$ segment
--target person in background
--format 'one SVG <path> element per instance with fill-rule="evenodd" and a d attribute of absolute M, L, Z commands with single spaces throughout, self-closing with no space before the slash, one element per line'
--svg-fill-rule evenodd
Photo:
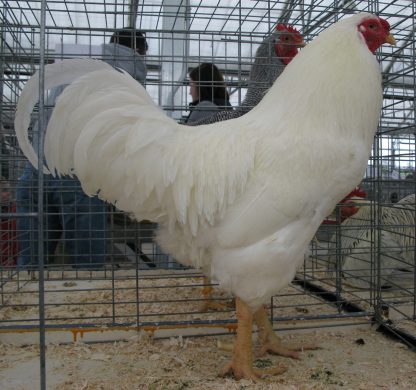
<path fill-rule="evenodd" d="M 14 213 L 16 212 L 16 207 L 11 194 L 9 183 L 10 182 L 0 175 L 0 266 L 4 269 L 15 266 L 16 264 L 17 255 L 16 224 L 16 219 L 14 218 L 4 217 L 5 214 Z"/>
<path fill-rule="evenodd" d="M 203 63 L 196 67 L 189 73 L 190 83 L 190 93 L 192 100 L 190 104 L 190 113 L 185 123 L 195 122 L 212 114 L 220 110 L 233 110 L 229 100 L 229 95 L 222 75 L 217 66 L 211 63 Z"/>
<path fill-rule="evenodd" d="M 125 29 L 114 31 L 114 33 L 110 39 L 110 43 L 104 44 L 102 46 L 102 59 L 113 67 L 120 68 L 127 72 L 139 82 L 144 85 L 146 79 L 147 71 L 146 65 L 144 59 L 148 49 L 148 45 L 145 37 L 143 33 L 137 30 Z"/>
<path fill-rule="evenodd" d="M 97 269 L 105 264 L 106 251 L 107 205 L 96 197 L 89 197 L 82 191 L 79 181 L 73 178 L 65 177 L 60 178 L 49 175 L 44 175 L 43 201 L 44 209 L 44 264 L 52 264 L 59 241 L 63 238 L 65 251 L 69 258 L 69 264 L 76 268 Z M 113 66 L 124 70 L 141 83 L 145 82 L 147 70 L 144 60 L 148 47 L 145 37 L 140 31 L 129 29 L 116 30 L 110 39 L 110 43 L 102 45 L 102 60 Z M 19 247 L 19 253 L 17 261 L 19 267 L 28 269 L 38 267 L 38 244 L 37 219 L 29 216 L 17 217 L 17 231 Z M 38 171 L 27 161 L 22 174 L 19 180 L 16 197 L 16 213 L 36 213 L 38 206 Z M 45 130 L 51 115 L 53 105 L 65 86 L 62 86 L 51 91 L 45 103 Z M 37 146 L 36 133 L 32 143 Z M 36 122 L 32 128 L 37 129 Z"/>

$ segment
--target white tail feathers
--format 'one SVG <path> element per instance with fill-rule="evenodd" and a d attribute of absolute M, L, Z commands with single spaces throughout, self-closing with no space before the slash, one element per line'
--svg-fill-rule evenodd
<path fill-rule="evenodd" d="M 173 226 L 177 223 L 186 224 L 195 236 L 200 226 L 211 224 L 217 219 L 245 188 L 250 172 L 254 166 L 254 153 L 256 146 L 251 137 L 244 136 L 247 130 L 240 122 L 234 125 L 218 123 L 210 126 L 190 127 L 180 125 L 166 115 L 153 101 L 142 85 L 126 73 L 120 72 L 101 62 L 93 60 L 66 60 L 61 63 L 47 66 L 45 74 L 45 88 L 69 83 L 57 99 L 45 135 L 44 153 L 47 167 L 43 172 L 62 175 L 76 175 L 87 195 L 97 194 L 100 198 L 115 204 L 120 209 L 133 214 L 138 219 L 150 219 L 158 222 L 162 220 Z M 38 96 L 38 83 L 31 78 L 20 99 L 16 121 L 16 130 L 22 150 L 34 166 L 37 166 L 38 157 L 29 142 L 27 130 L 31 112 Z"/>
<path fill-rule="evenodd" d="M 37 71 L 28 82 L 23 89 L 18 102 L 15 118 L 15 131 L 20 146 L 23 152 L 35 168 L 37 168 L 38 162 L 38 157 L 29 141 L 28 134 L 28 130 L 31 118 L 31 113 L 35 105 L 39 99 L 39 71 Z M 88 59 L 74 59 L 70 60 L 66 60 L 45 66 L 45 71 L 44 86 L 45 90 L 51 89 L 61 85 L 69 84 L 81 76 L 96 70 L 103 69 L 111 69 L 111 66 L 101 61 Z M 44 173 L 49 173 L 48 169 L 44 168 Z"/>

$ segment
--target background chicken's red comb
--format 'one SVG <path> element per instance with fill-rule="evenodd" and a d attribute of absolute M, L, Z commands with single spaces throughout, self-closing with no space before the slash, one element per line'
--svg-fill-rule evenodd
<path fill-rule="evenodd" d="M 279 31 L 287 31 L 287 32 L 299 34 L 298 30 L 295 28 L 289 25 L 282 24 L 278 24 L 276 27 L 276 30 Z"/>
<path fill-rule="evenodd" d="M 365 198 L 367 196 L 366 192 L 362 189 L 358 187 L 357 187 L 347 196 L 348 198 L 353 197 L 358 197 Z"/>

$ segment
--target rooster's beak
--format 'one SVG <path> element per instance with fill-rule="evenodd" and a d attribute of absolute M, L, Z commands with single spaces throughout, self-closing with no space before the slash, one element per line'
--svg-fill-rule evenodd
<path fill-rule="evenodd" d="M 301 41 L 300 42 L 296 44 L 296 46 L 302 48 L 300 47 L 305 47 L 306 45 L 306 44 L 303 40 Z"/>
<path fill-rule="evenodd" d="M 386 43 L 388 43 L 393 46 L 397 45 L 396 44 L 396 41 L 392 34 L 390 33 L 386 38 Z"/>

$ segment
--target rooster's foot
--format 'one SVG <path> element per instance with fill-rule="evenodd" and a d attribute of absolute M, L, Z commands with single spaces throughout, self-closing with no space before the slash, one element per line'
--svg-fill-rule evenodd
<path fill-rule="evenodd" d="M 275 367 L 259 369 L 260 368 L 254 368 L 247 365 L 242 365 L 232 361 L 226 365 L 220 373 L 220 376 L 224 377 L 230 374 L 234 376 L 234 378 L 238 380 L 243 379 L 247 379 L 257 382 L 262 379 L 263 376 L 268 375 L 279 375 L 283 373 L 287 370 L 287 366 L 279 365 Z"/>
<path fill-rule="evenodd" d="M 210 279 L 204 276 L 204 283 L 205 285 L 202 290 L 202 294 L 205 298 L 205 300 L 202 304 L 200 308 L 200 312 L 217 311 L 226 311 L 230 309 L 235 309 L 235 304 L 234 299 L 232 302 L 226 301 L 217 301 L 211 298 L 215 289 L 212 287 Z"/>
<path fill-rule="evenodd" d="M 298 359 L 300 358 L 299 351 L 320 349 L 318 345 L 312 344 L 300 345 L 283 343 L 274 331 L 271 323 L 267 315 L 266 309 L 262 307 L 253 315 L 258 329 L 258 340 L 260 347 L 255 356 L 262 356 L 268 352 L 278 355 L 291 358 Z"/>
<path fill-rule="evenodd" d="M 274 337 L 269 335 L 269 340 L 263 344 L 257 352 L 255 356 L 262 356 L 266 354 L 266 353 L 270 353 L 285 357 L 289 357 L 295 359 L 300 359 L 300 352 L 307 350 L 314 350 L 319 349 L 319 346 L 312 344 L 299 345 L 293 344 L 283 344 L 281 340 L 278 336 L 274 335 Z"/>

